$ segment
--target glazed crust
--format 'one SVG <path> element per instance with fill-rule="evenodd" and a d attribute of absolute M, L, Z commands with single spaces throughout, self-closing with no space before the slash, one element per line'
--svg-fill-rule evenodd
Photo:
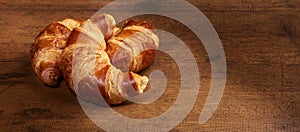
<path fill-rule="evenodd" d="M 60 22 L 56 22 L 51 24 L 44 29 L 36 38 L 35 41 L 31 47 L 30 52 L 32 60 L 32 67 L 35 73 L 39 76 L 43 83 L 50 86 L 55 87 L 58 85 L 59 80 L 61 76 L 61 72 L 59 70 L 59 62 L 61 55 L 62 50 L 65 48 L 67 40 L 73 28 L 80 26 L 80 22 L 71 19 L 67 19 L 65 20 Z"/>
<path fill-rule="evenodd" d="M 106 47 L 106 43 L 103 35 L 97 25 L 88 19 L 80 28 L 75 28 L 71 34 L 68 41 L 67 46 L 63 52 L 61 62 L 61 70 L 63 73 L 66 84 L 82 98 L 85 100 L 90 101 L 97 104 L 102 104 L 100 93 L 102 93 L 105 101 L 109 104 L 119 104 L 126 100 L 124 97 L 129 96 L 133 96 L 138 93 L 142 93 L 146 86 L 148 82 L 148 78 L 140 76 L 134 73 L 130 72 L 125 73 L 115 67 L 111 65 L 109 57 L 105 51 Z"/>
<path fill-rule="evenodd" d="M 137 21 L 131 20 L 126 22 L 120 33 L 112 37 L 108 42 L 106 52 L 108 53 L 111 63 L 115 66 L 123 71 L 139 72 L 149 66 L 154 60 L 159 43 L 159 40 L 151 24 L 145 21 Z"/>
<path fill-rule="evenodd" d="M 67 19 L 63 21 L 53 23 L 46 27 L 37 37 L 30 50 L 32 61 L 32 67 L 34 71 L 45 84 L 54 87 L 58 85 L 59 80 L 62 76 L 70 90 L 76 92 L 78 96 L 85 100 L 98 104 L 103 104 L 105 102 L 109 104 L 119 104 L 125 101 L 127 97 L 131 97 L 143 92 L 148 83 L 148 78 L 134 73 L 143 70 L 153 62 L 159 42 L 158 38 L 151 24 L 145 21 L 127 21 L 123 28 L 118 28 L 113 17 L 108 14 L 99 14 L 90 19 L 83 21 L 79 21 L 71 19 Z"/>

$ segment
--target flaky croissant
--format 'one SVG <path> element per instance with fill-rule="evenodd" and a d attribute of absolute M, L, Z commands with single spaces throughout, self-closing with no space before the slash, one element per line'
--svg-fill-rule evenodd
<path fill-rule="evenodd" d="M 148 82 L 148 77 L 138 75 L 132 72 L 127 72 L 125 73 L 115 67 L 111 65 L 109 57 L 105 51 L 106 47 L 106 43 L 103 35 L 100 29 L 90 20 L 86 20 L 80 28 L 75 28 L 70 35 L 69 40 L 66 47 L 63 52 L 61 62 L 61 70 L 64 71 L 63 74 L 67 85 L 71 88 L 82 98 L 97 104 L 101 103 L 99 94 L 101 93 L 108 104 L 119 104 L 125 101 L 124 97 L 129 96 L 133 96 L 138 93 L 142 93 L 146 87 Z"/>
<path fill-rule="evenodd" d="M 44 83 L 50 86 L 57 86 L 58 80 L 62 74 L 67 85 L 71 90 L 76 92 L 80 97 L 88 101 L 98 104 L 102 104 L 99 94 L 101 93 L 108 104 L 119 104 L 125 101 L 126 97 L 135 95 L 143 92 L 146 87 L 148 82 L 148 78 L 134 73 L 142 70 L 151 64 L 154 59 L 155 53 L 159 42 L 158 37 L 149 23 L 145 21 L 127 21 L 122 29 L 117 28 L 114 18 L 108 14 L 101 14 L 85 21 L 78 21 L 69 19 L 51 24 L 39 34 L 31 48 L 32 66 L 35 72 L 41 79 Z"/>
<path fill-rule="evenodd" d="M 61 72 L 59 68 L 62 50 L 66 47 L 66 43 L 69 37 L 69 36 L 73 29 L 80 26 L 82 21 L 79 21 L 71 19 L 65 19 L 65 20 L 57 22 L 52 23 L 45 28 L 36 38 L 35 41 L 31 47 L 30 52 L 32 60 L 32 67 L 34 71 L 39 77 L 43 83 L 49 86 L 56 87 L 61 77 Z M 113 30 L 116 24 L 114 18 L 109 14 L 104 13 L 94 17 L 93 21 L 102 32 L 105 36 L 106 40 L 110 39 L 111 36 L 113 36 Z"/>
<path fill-rule="evenodd" d="M 159 45 L 159 39 L 154 30 L 151 24 L 145 21 L 137 21 L 131 20 L 126 22 L 121 32 L 112 37 L 107 43 L 108 43 L 106 51 L 108 54 L 112 64 L 123 71 L 128 71 L 139 72 L 149 66 L 153 62 L 155 57 L 156 51 Z"/>
<path fill-rule="evenodd" d="M 72 19 L 66 19 L 66 20 L 58 22 L 53 23 L 48 26 L 36 37 L 35 41 L 31 47 L 30 52 L 32 60 L 32 67 L 35 73 L 37 74 L 44 84 L 48 85 L 53 87 L 58 85 L 58 81 L 61 76 L 61 72 L 59 70 L 59 62 L 61 55 L 62 50 L 65 48 L 66 44 L 67 41 L 71 32 L 75 27 L 79 27 L 80 24 L 81 23 Z"/>

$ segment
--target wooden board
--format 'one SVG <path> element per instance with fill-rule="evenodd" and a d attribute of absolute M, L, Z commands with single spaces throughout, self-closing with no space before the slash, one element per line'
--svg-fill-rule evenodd
<path fill-rule="evenodd" d="M 199 68 L 201 84 L 197 101 L 191 112 L 184 121 L 171 131 L 300 131 L 300 19 L 300 1 L 294 0 L 253 1 L 237 0 L 224 1 L 220 0 L 207 1 L 203 0 L 187 0 L 202 11 L 210 20 L 222 40 L 227 60 L 227 82 L 224 94 L 216 112 L 209 121 L 204 124 L 198 124 L 198 119 L 209 91 L 211 79 L 210 61 L 202 44 L 190 30 L 182 24 L 174 20 L 164 17 L 149 15 L 136 17 L 136 19 L 145 19 L 150 21 L 158 28 L 171 32 L 183 40 L 191 50 L 196 58 Z M 83 0 L 41 1 L 20 1 L 0 0 L 0 52 L 0 129 L 6 131 L 16 130 L 35 131 L 103 131 L 87 117 L 81 108 L 75 96 L 71 94 L 63 82 L 59 88 L 49 88 L 43 85 L 31 70 L 30 65 L 29 49 L 36 35 L 49 23 L 66 18 L 87 19 L 95 13 L 102 7 L 108 4 L 113 0 L 105 0 L 99 1 L 93 0 L 87 1 Z M 149 105 L 128 104 L 113 108 L 118 112 L 129 117 L 140 118 L 148 118 L 156 116 L 169 109 L 177 98 L 180 86 L 179 73 L 174 73 L 178 68 L 174 60 L 165 54 L 160 52 L 157 56 L 154 64 L 143 73 L 147 74 L 156 69 L 164 71 L 169 80 L 166 92 L 158 101 Z M 185 9 L 178 9 L 178 13 L 186 13 Z M 138 111 L 133 114 L 133 110 Z M 146 108 L 148 112 L 144 113 Z"/>

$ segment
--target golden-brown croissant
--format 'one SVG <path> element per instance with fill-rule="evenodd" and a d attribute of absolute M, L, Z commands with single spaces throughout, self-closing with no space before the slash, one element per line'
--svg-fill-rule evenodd
<path fill-rule="evenodd" d="M 109 57 L 105 51 L 106 47 L 106 43 L 103 35 L 100 29 L 90 20 L 86 20 L 80 28 L 75 28 L 70 35 L 69 40 L 66 47 L 63 52 L 61 62 L 61 69 L 63 73 L 66 84 L 73 90 L 82 98 L 97 104 L 101 103 L 99 97 L 100 92 L 108 104 L 119 104 L 126 100 L 124 97 L 128 96 L 132 96 L 138 93 L 142 93 L 146 86 L 148 82 L 148 78 L 144 76 L 143 77 L 132 72 L 127 72 L 125 73 L 115 67 L 111 65 Z"/>
<path fill-rule="evenodd" d="M 155 57 L 156 51 L 159 45 L 159 39 L 154 30 L 151 24 L 145 21 L 139 21 L 131 20 L 127 21 L 121 31 L 112 37 L 108 42 L 106 52 L 108 53 L 111 63 L 115 66 L 123 71 L 128 71 L 139 72 L 149 66 L 153 62 Z"/>
<path fill-rule="evenodd" d="M 35 41 L 31 47 L 30 52 L 32 60 L 32 67 L 34 71 L 45 84 L 51 86 L 56 86 L 58 85 L 58 81 L 61 76 L 61 74 L 58 68 L 59 68 L 59 63 L 58 63 L 61 56 L 62 49 L 64 49 L 69 36 L 72 30 L 80 25 L 80 22 L 76 21 L 72 19 L 66 19 L 66 20 L 58 22 L 53 23 L 48 26 L 36 37 Z"/>
<path fill-rule="evenodd" d="M 65 20 L 57 22 L 52 23 L 45 28 L 36 38 L 35 41 L 31 47 L 30 52 L 32 60 L 32 67 L 35 73 L 37 74 L 44 84 L 54 87 L 58 85 L 58 81 L 61 77 L 61 73 L 59 70 L 60 61 L 61 57 L 61 53 L 65 46 L 71 32 L 74 28 L 79 27 L 82 21 L 79 21 L 71 19 L 65 19 Z M 107 40 L 113 35 L 113 30 L 116 24 L 114 18 L 109 14 L 101 14 L 94 17 L 93 22 L 97 24 L 97 26 L 102 32 Z"/>
<path fill-rule="evenodd" d="M 39 34 L 31 48 L 30 52 L 32 57 L 32 66 L 35 72 L 41 79 L 44 83 L 50 86 L 57 86 L 58 80 L 62 74 L 67 85 L 71 90 L 76 92 L 81 98 L 98 104 L 102 104 L 99 94 L 102 94 L 107 103 L 112 104 L 118 104 L 123 102 L 127 96 L 132 96 L 143 92 L 148 82 L 148 78 L 132 72 L 138 72 L 149 66 L 154 59 L 155 53 L 158 46 L 159 40 L 152 27 L 147 21 L 127 21 L 122 29 L 117 28 L 114 18 L 108 14 L 101 14 L 85 21 L 78 21 L 71 19 L 67 19 L 63 21 L 50 24 Z"/>

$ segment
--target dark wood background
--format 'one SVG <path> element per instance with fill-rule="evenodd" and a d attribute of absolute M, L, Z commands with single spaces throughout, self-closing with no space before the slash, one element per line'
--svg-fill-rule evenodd
<path fill-rule="evenodd" d="M 226 86 L 222 100 L 215 113 L 209 121 L 202 125 L 198 124 L 198 119 L 209 91 L 211 75 L 210 63 L 206 52 L 201 43 L 188 28 L 176 21 L 163 17 L 147 15 L 135 18 L 150 20 L 156 27 L 170 32 L 181 38 L 192 50 L 199 66 L 201 77 L 201 85 L 197 102 L 188 117 L 171 131 L 300 131 L 300 19 L 300 0 L 231 0 L 226 1 L 220 0 L 187 0 L 201 10 L 210 20 L 216 29 L 222 41 L 226 55 L 228 69 Z M 37 131 L 41 130 L 60 131 L 102 131 L 85 115 L 76 98 L 66 87 L 63 82 L 59 88 L 49 88 L 43 85 L 30 69 L 29 49 L 36 35 L 49 23 L 66 18 L 87 19 L 112 0 L 72 0 L 45 0 L 41 1 L 1 0 L 0 5 L 0 86 L 0 128 L 7 131 L 16 130 Z M 118 112 L 124 115 L 135 118 L 149 118 L 160 114 L 169 108 L 177 98 L 180 86 L 179 73 L 173 72 L 178 68 L 173 60 L 164 53 L 159 53 L 154 64 L 142 73 L 148 75 L 152 70 L 161 69 L 168 77 L 168 85 L 165 93 L 158 101 L 149 105 L 140 105 L 128 103 L 114 108 Z"/>

